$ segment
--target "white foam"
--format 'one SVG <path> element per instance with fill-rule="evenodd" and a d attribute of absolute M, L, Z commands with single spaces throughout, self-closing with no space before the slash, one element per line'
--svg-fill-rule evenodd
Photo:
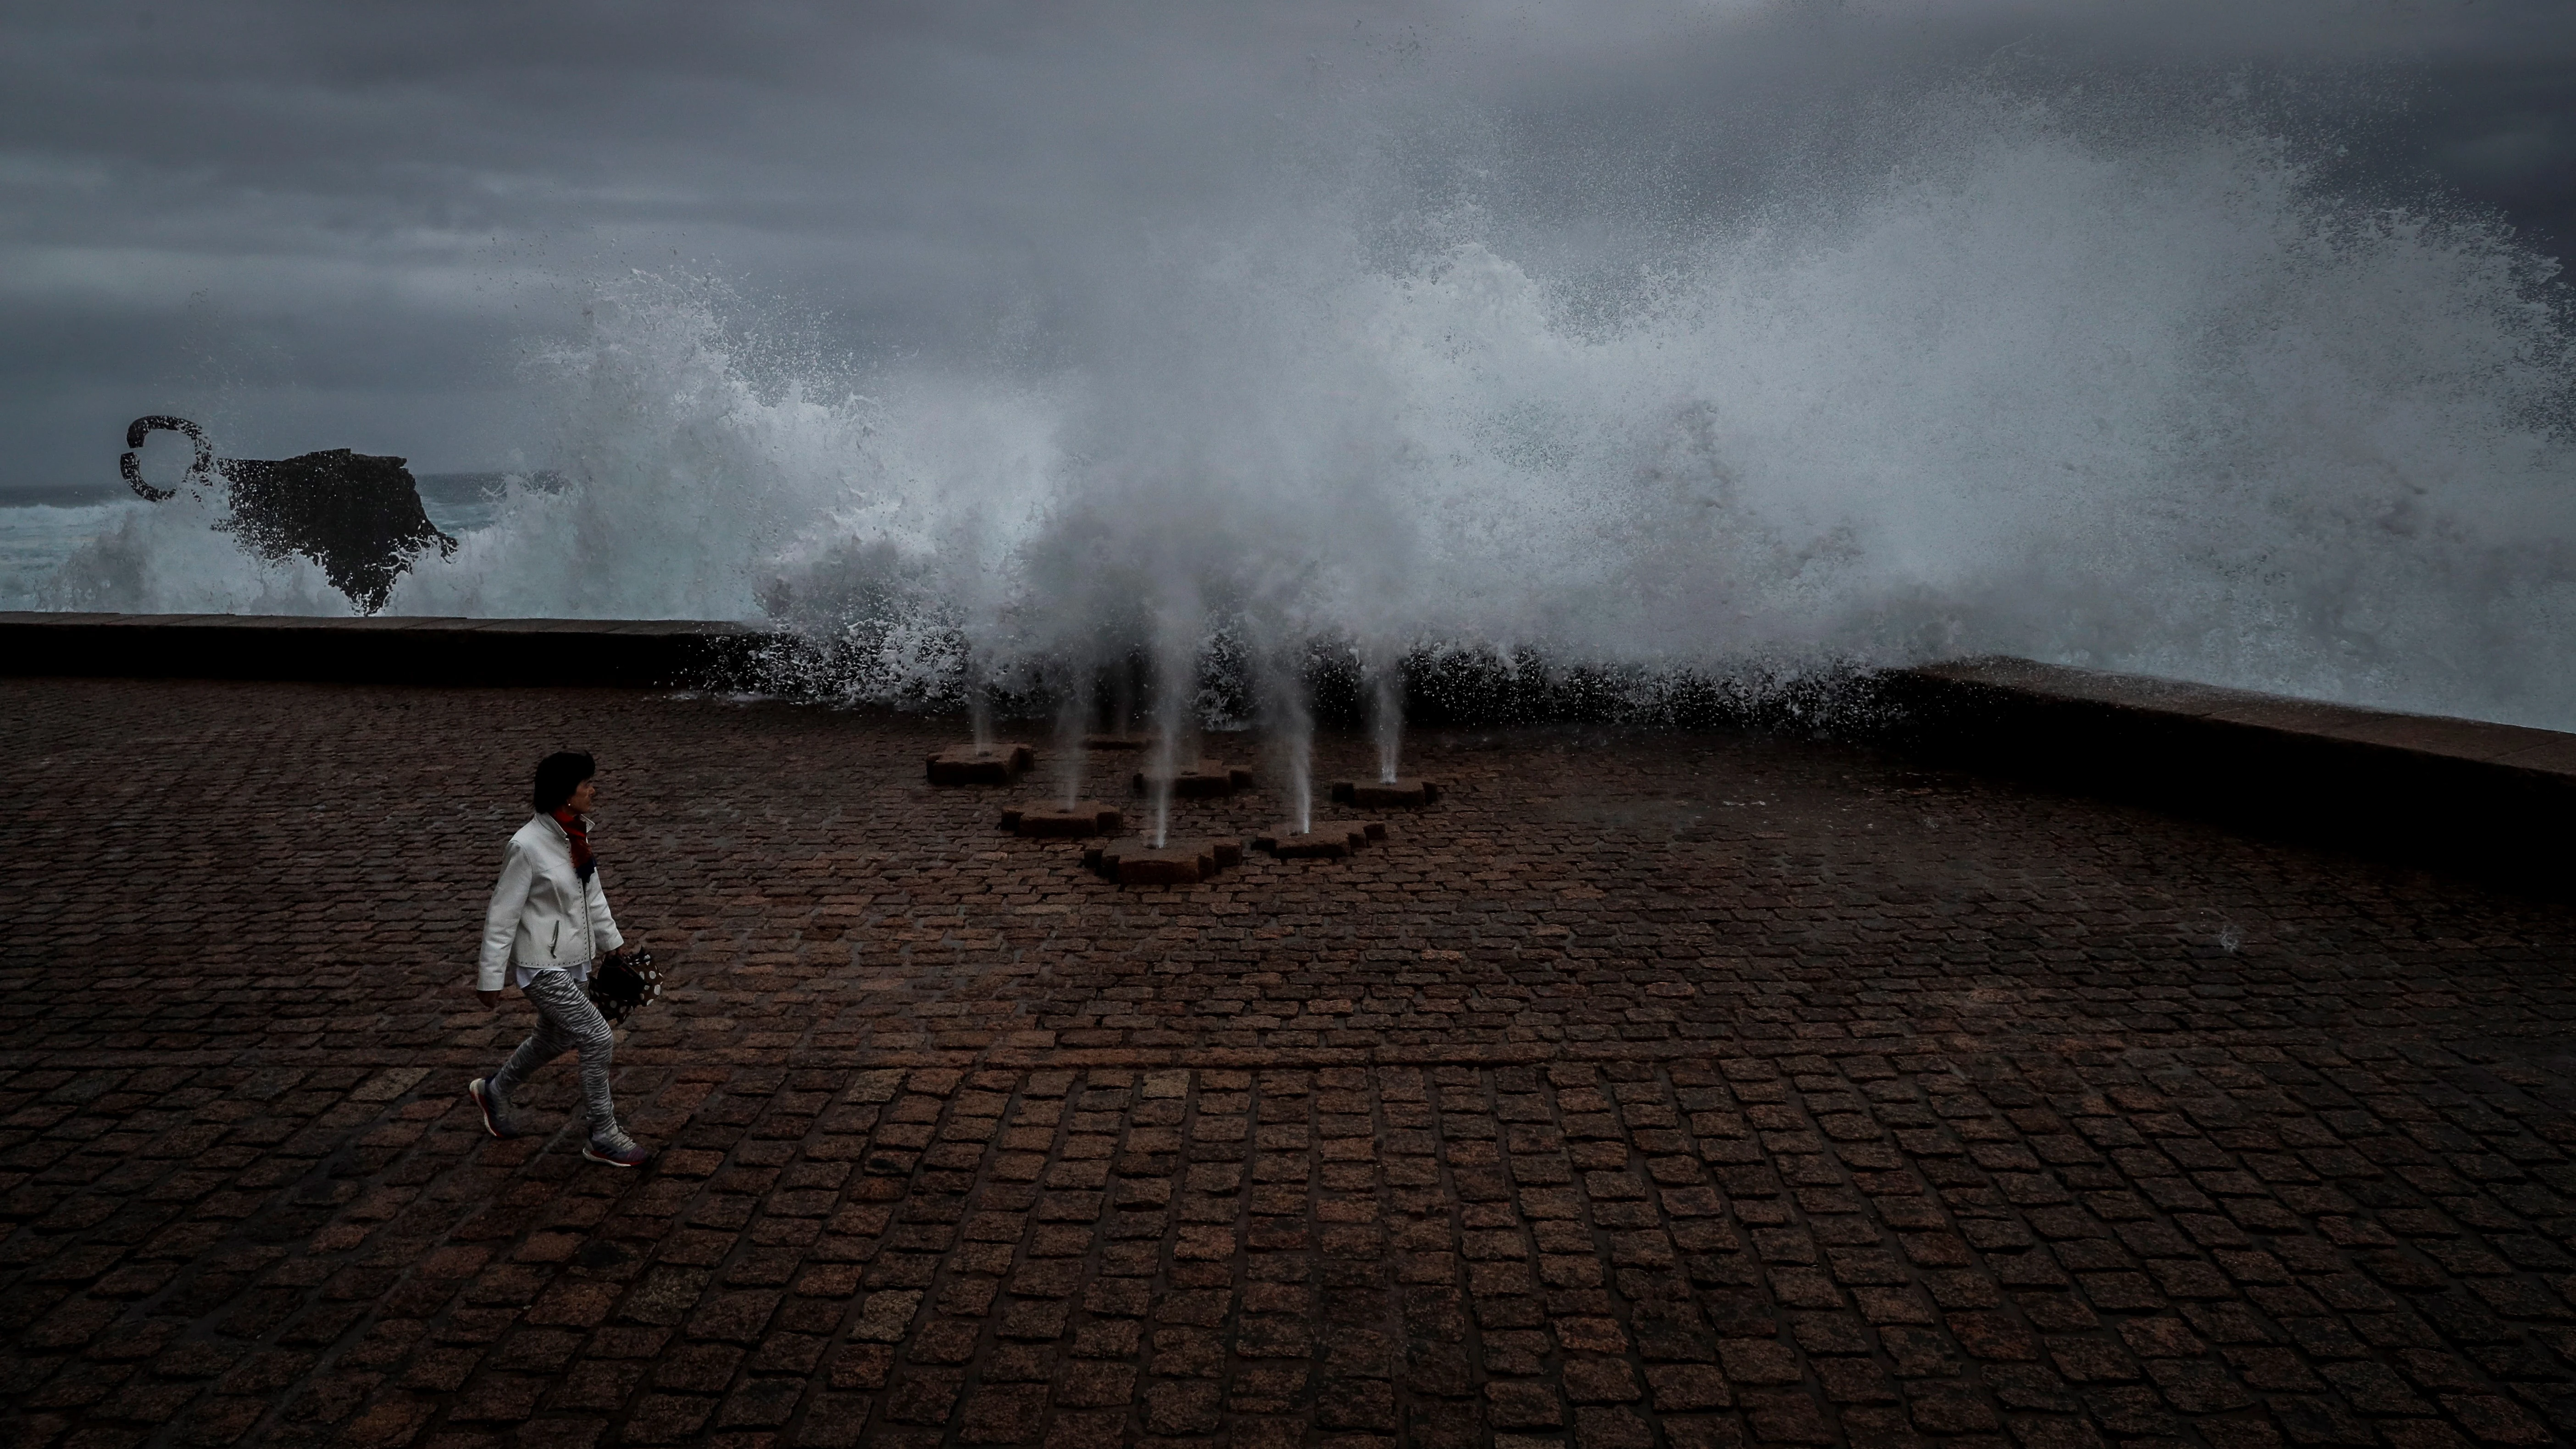
<path fill-rule="evenodd" d="M 69 505 L 42 504 L 0 505 L 0 610 L 44 607 L 43 592 L 66 558 L 142 504 L 136 499 L 97 504 Z"/>

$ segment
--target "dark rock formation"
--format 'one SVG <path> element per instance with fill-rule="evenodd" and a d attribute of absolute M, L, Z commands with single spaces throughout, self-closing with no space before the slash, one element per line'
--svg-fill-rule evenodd
<path fill-rule="evenodd" d="M 331 583 L 365 615 L 381 610 L 394 582 L 423 551 L 435 545 L 442 556 L 452 555 L 457 541 L 436 528 L 426 515 L 404 458 L 355 454 L 347 449 L 320 451 L 282 460 L 216 459 L 200 428 L 185 419 L 150 415 L 130 423 L 120 469 L 128 484 L 147 501 L 164 501 L 178 490 L 154 488 L 142 478 L 137 451 L 151 430 L 179 431 L 192 441 L 196 454 L 181 487 L 208 489 L 221 477 L 232 513 L 225 524 L 251 552 L 275 562 L 297 553 L 322 566 Z"/>

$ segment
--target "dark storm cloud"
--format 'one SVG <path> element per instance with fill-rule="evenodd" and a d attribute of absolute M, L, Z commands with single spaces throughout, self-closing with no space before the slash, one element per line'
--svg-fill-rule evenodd
<path fill-rule="evenodd" d="M 574 326 L 591 278 L 630 267 L 716 268 L 809 317 L 840 347 L 973 354 L 1013 326 L 1085 305 L 1083 288 L 1158 229 L 1239 213 L 1370 151 L 1398 184 L 1435 189 L 1473 168 L 1518 208 L 1531 255 L 1577 269 L 1609 207 L 1679 226 L 1870 94 L 2004 65 L 2064 76 L 2154 71 L 2299 77 L 2321 113 L 2354 113 L 2374 182 L 2441 185 L 2508 212 L 2554 247 L 2575 234 L 2576 30 L 2556 4 L 1991 5 L 1911 6 L 878 5 L 599 3 L 536 5 L 20 4 L 0 43 L 0 489 L 101 478 L 125 418 L 156 409 L 212 409 L 244 452 L 342 445 L 408 453 L 429 470 L 502 464 L 539 437 L 514 380 L 523 348 Z M 1418 169 L 1388 134 L 1428 137 Z"/>
<path fill-rule="evenodd" d="M 977 308 L 1046 232 L 1043 217 L 1106 209 L 1164 210 L 1251 145 L 1263 111 L 1247 99 L 1303 75 L 1300 29 L 1350 25 L 1318 7 L 1297 24 L 1208 34 L 1184 17 L 1095 12 L 1078 26 L 1030 12 L 875 8 L 861 21 L 821 7 L 622 5 L 530 7 L 195 6 L 150 10 L 64 6 L 30 11 L 0 39 L 0 373 L 8 386 L 6 483 L 50 483 L 113 452 L 101 439 L 130 414 L 207 397 L 228 411 L 246 449 L 275 451 L 339 441 L 413 452 L 432 467 L 495 461 L 478 424 L 502 420 L 518 342 L 565 327 L 590 273 L 627 266 L 720 265 L 891 339 L 919 343 Z M 288 431 L 323 424 L 338 393 L 408 380 L 416 400 L 320 437 Z M 79 393 L 89 401 L 75 433 L 54 398 Z"/>

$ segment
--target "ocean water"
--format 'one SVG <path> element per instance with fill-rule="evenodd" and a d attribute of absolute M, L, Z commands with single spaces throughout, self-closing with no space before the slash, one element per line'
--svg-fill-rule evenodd
<path fill-rule="evenodd" d="M 12 502 L 10 494 L 0 493 L 0 609 L 16 610 L 61 607 L 54 595 L 64 566 L 84 547 L 144 522 L 142 511 L 152 507 L 120 485 L 113 489 L 58 489 L 26 494 L 43 502 Z M 490 527 L 498 516 L 506 475 L 495 473 L 431 474 L 418 480 L 424 510 L 438 528 L 460 538 Z"/>
<path fill-rule="evenodd" d="M 1640 232 L 1620 273 L 1547 267 L 1503 198 L 1388 196 L 1382 178 L 1098 258 L 1057 295 L 1044 338 L 994 363 L 824 362 L 763 334 L 760 309 L 691 276 L 626 276 L 598 288 L 584 335 L 554 339 L 528 381 L 553 423 L 554 486 L 498 480 L 452 558 L 423 560 L 393 593 L 393 613 L 757 619 L 830 641 L 849 697 L 913 697 L 970 680 L 1042 685 L 1143 650 L 1173 696 L 1218 652 L 1275 681 L 1318 646 L 1382 662 L 1430 648 L 1745 678 L 1992 652 L 2411 710 L 2576 729 L 2576 345 L 2566 288 L 2497 221 L 2449 208 L 2338 195 L 2298 144 L 2220 107 L 2104 127 L 2053 105 L 1968 87 L 1872 118 L 1871 160 Z M 336 613 L 347 607 L 309 566 L 250 560 L 188 502 L 27 511 L 19 586 L 47 607 Z"/>

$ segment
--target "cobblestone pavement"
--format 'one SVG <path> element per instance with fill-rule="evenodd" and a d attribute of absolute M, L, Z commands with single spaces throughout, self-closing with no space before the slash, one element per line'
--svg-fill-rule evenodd
<path fill-rule="evenodd" d="M 2163 1446 L 2548 1444 L 2576 1436 L 2576 1129 L 2569 908 L 1813 743 L 1552 730 L 1417 739 L 1407 761 L 1448 793 L 1350 862 L 1250 860 L 1209 886 L 1120 890 L 1077 869 L 1079 845 L 1000 836 L 998 807 L 1051 790 L 931 790 L 920 777 L 943 726 L 766 704 L 608 693 L 0 680 L 0 1414 L 21 1444 L 1373 1444 Z M 620 1046 L 620 1108 L 660 1158 L 633 1174 L 582 1162 L 568 1063 L 528 1093 L 545 1137 L 492 1142 L 460 1095 L 530 1024 L 524 1004 L 486 1014 L 467 990 L 480 908 L 534 758 L 567 743 L 602 753 L 600 849 L 613 898 L 680 983 Z M 1262 794 L 1175 806 L 1182 833 L 1251 834 L 1281 812 Z M 1207 754 L 1260 767 L 1251 737 L 1216 735 Z M 1327 741 L 1320 778 L 1360 763 L 1356 741 Z"/>

